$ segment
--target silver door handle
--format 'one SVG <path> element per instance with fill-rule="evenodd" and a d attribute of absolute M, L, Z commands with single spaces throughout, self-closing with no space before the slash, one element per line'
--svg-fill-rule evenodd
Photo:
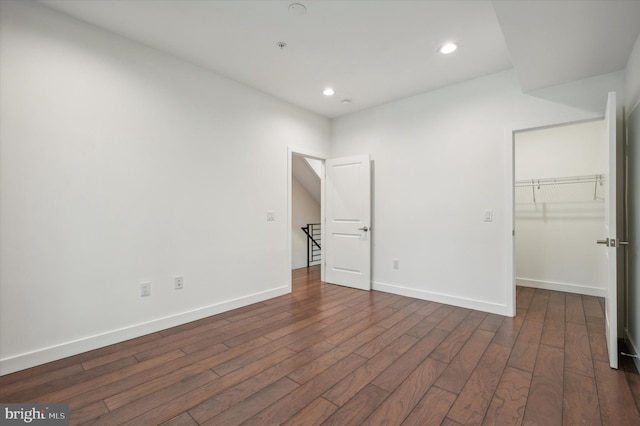
<path fill-rule="evenodd" d="M 603 240 L 597 240 L 597 244 L 603 244 L 607 246 L 609 246 L 609 238 L 607 238 Z"/>
<path fill-rule="evenodd" d="M 369 231 L 370 228 L 366 226 L 362 227 L 357 229 L 360 230 L 361 230 L 365 232 Z"/>
<path fill-rule="evenodd" d="M 619 241 L 618 239 L 618 245 L 623 245 L 628 246 L 629 244 L 629 242 L 627 241 Z"/>

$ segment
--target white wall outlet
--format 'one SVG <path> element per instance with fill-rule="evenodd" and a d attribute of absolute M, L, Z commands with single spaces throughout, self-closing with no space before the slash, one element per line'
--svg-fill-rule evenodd
<path fill-rule="evenodd" d="M 271 210 L 267 210 L 266 214 L 267 220 L 268 221 L 275 221 L 275 211 Z"/>
<path fill-rule="evenodd" d="M 151 282 L 144 282 L 140 284 L 140 297 L 146 297 L 151 295 Z"/>
<path fill-rule="evenodd" d="M 174 277 L 174 286 L 175 290 L 179 290 L 184 288 L 184 277 L 182 276 L 178 276 Z"/>
<path fill-rule="evenodd" d="M 393 269 L 399 269 L 399 259 L 393 259 Z"/>

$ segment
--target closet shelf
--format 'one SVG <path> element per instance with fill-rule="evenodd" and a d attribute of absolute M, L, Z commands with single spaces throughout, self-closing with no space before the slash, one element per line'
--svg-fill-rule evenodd
<path fill-rule="evenodd" d="M 604 200 L 604 198 L 598 196 L 598 186 L 604 186 L 605 178 L 605 174 L 595 174 L 593 175 L 573 176 L 565 177 L 543 178 L 520 180 L 516 180 L 514 184 L 515 188 L 522 187 L 531 187 L 532 199 L 535 204 L 537 202 L 536 193 L 536 189 L 539 190 L 544 186 L 557 185 L 593 183 L 593 200 Z"/>
<path fill-rule="evenodd" d="M 538 187 L 549 185 L 593 183 L 603 185 L 605 180 L 605 174 L 594 174 L 596 175 L 575 176 L 565 177 L 543 178 L 520 180 L 515 180 L 515 187 Z"/>

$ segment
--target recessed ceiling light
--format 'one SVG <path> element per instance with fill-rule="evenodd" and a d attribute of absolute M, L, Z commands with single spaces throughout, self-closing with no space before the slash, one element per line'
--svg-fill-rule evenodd
<path fill-rule="evenodd" d="M 306 7 L 302 4 L 298 3 L 294 3 L 289 6 L 289 11 L 292 15 L 297 16 L 302 16 L 306 14 Z"/>
<path fill-rule="evenodd" d="M 453 52 L 458 48 L 457 44 L 453 43 L 446 43 L 440 47 L 439 52 L 443 54 L 449 54 Z"/>
<path fill-rule="evenodd" d="M 335 93 L 334 89 L 330 88 L 326 88 L 321 92 L 326 96 L 331 96 L 335 94 Z"/>

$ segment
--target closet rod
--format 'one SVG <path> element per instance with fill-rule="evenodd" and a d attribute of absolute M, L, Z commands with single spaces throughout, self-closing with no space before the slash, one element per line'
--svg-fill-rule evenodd
<path fill-rule="evenodd" d="M 596 183 L 603 184 L 605 179 L 605 174 L 597 174 L 595 175 L 578 176 L 566 177 L 546 178 L 519 180 L 515 181 L 515 187 L 523 187 L 536 186 L 538 187 L 548 185 L 568 184 L 583 183 Z"/>

